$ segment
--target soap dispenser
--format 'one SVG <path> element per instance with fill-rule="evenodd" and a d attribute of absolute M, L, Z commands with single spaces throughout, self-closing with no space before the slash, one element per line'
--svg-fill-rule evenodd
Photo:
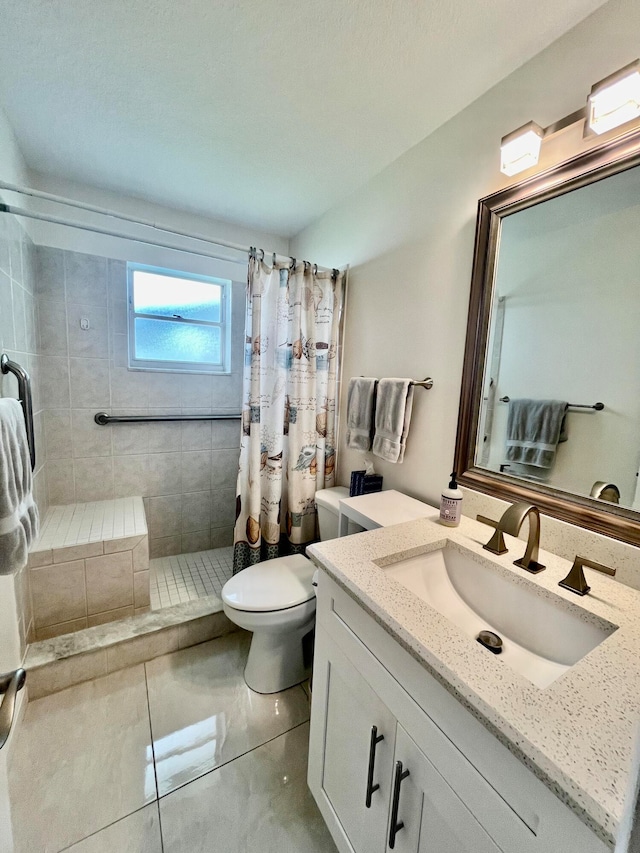
<path fill-rule="evenodd" d="M 458 487 L 456 479 L 456 471 L 451 473 L 451 480 L 447 489 L 443 490 L 441 497 L 439 521 L 446 526 L 454 527 L 459 525 L 461 517 L 461 510 L 463 495 L 462 491 Z"/>

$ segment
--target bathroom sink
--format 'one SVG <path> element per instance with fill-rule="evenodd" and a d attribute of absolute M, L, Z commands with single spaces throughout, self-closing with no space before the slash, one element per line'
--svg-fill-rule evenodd
<path fill-rule="evenodd" d="M 456 544 L 447 542 L 443 547 L 381 567 L 390 576 L 428 604 L 474 639 L 483 631 L 495 632 L 502 640 L 502 652 L 495 657 L 540 688 L 545 688 L 609 636 L 618 627 L 583 610 L 536 586 L 526 578 L 512 577 L 509 571 Z"/>

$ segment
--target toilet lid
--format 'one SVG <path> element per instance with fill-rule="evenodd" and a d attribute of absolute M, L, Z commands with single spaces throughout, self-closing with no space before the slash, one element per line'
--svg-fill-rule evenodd
<path fill-rule="evenodd" d="M 315 566 L 304 555 L 291 555 L 291 556 L 269 560 L 244 569 L 227 581 L 222 590 L 223 601 L 229 606 L 238 610 L 249 611 L 274 611 L 288 608 L 304 603 L 314 597 L 314 589 L 311 582 Z"/>

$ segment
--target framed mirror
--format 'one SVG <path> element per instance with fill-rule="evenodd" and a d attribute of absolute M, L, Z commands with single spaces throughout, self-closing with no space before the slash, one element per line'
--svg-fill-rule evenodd
<path fill-rule="evenodd" d="M 455 462 L 461 485 L 510 501 L 523 500 L 534 503 L 546 514 L 640 546 L 640 134 L 637 130 L 479 201 Z"/>

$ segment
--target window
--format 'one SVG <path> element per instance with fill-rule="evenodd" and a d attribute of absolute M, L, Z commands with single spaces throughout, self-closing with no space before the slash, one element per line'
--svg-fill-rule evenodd
<path fill-rule="evenodd" d="M 191 372 L 229 373 L 230 340 L 231 281 L 165 269 L 127 263 L 128 282 L 129 368 L 139 369 Z"/>

